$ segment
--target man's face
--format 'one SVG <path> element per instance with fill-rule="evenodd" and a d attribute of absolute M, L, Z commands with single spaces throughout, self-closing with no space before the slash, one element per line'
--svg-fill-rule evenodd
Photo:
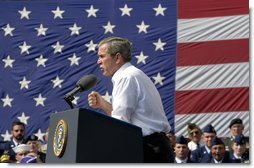
<path fill-rule="evenodd" d="M 24 138 L 25 130 L 24 132 L 24 127 L 21 125 L 17 125 L 13 126 L 12 130 L 12 134 L 13 138 L 19 141 L 20 141 Z"/>
<path fill-rule="evenodd" d="M 217 160 L 217 161 L 221 161 L 224 157 L 225 153 L 225 146 L 221 144 L 216 145 L 212 146 L 211 151 L 213 158 Z"/>
<path fill-rule="evenodd" d="M 207 147 L 211 148 L 212 144 L 212 140 L 215 138 L 216 134 L 214 133 L 210 133 L 204 132 L 203 135 L 203 139 Z"/>
<path fill-rule="evenodd" d="M 29 151 L 23 151 L 18 153 L 17 153 L 15 157 L 17 161 L 19 161 L 29 153 Z"/>
<path fill-rule="evenodd" d="M 244 127 L 242 124 L 235 124 L 231 126 L 230 131 L 233 136 L 240 135 L 243 133 Z"/>
<path fill-rule="evenodd" d="M 175 148 L 175 153 L 176 157 L 182 160 L 186 159 L 188 156 L 189 150 L 187 146 L 188 145 L 182 144 L 175 144 L 174 150 Z"/>
<path fill-rule="evenodd" d="M 97 63 L 98 64 L 99 64 L 100 69 L 102 72 L 104 76 L 113 76 L 117 69 L 116 59 L 111 57 L 112 56 L 108 53 L 108 49 L 107 44 L 104 44 L 100 46 L 98 50 L 98 58 L 99 56 Z"/>
<path fill-rule="evenodd" d="M 189 136 L 190 140 L 196 143 L 200 143 L 199 142 L 201 139 L 201 135 L 202 135 L 201 131 L 197 128 L 198 129 L 193 129 L 189 134 Z"/>
<path fill-rule="evenodd" d="M 246 144 L 238 144 L 234 142 L 232 144 L 232 148 L 235 154 L 239 156 L 241 156 L 244 152 L 245 154 L 246 148 Z"/>

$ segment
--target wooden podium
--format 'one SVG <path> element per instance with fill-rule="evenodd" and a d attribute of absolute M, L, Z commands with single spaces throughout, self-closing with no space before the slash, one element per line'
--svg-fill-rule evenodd
<path fill-rule="evenodd" d="M 57 113 L 51 115 L 50 120 L 49 135 L 46 159 L 46 163 L 143 163 L 143 153 L 142 132 L 141 128 L 114 118 L 90 110 L 78 108 L 80 109 L 73 109 Z"/>

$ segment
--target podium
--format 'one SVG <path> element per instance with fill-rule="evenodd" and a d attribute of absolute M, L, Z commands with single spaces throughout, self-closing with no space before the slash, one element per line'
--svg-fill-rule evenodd
<path fill-rule="evenodd" d="M 49 136 L 47 148 L 46 163 L 143 163 L 143 151 L 142 132 L 141 128 L 128 123 L 103 114 L 86 109 L 79 108 L 57 113 L 51 115 L 50 119 Z"/>

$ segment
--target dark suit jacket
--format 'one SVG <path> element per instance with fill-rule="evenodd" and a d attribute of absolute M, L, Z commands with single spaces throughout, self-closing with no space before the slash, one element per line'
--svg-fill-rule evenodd
<path fill-rule="evenodd" d="M 210 153 L 208 153 L 208 152 L 205 147 L 206 146 L 201 146 L 203 147 L 198 148 L 195 150 L 191 152 L 190 160 L 195 163 L 209 163 L 212 157 Z"/>
<path fill-rule="evenodd" d="M 15 145 L 12 138 L 11 137 L 11 141 L 7 141 L 0 146 L 0 150 L 1 149 L 5 151 L 8 151 L 8 153 L 10 156 L 10 160 L 15 161 L 16 161 L 15 156 L 16 155 L 12 148 L 16 146 Z"/>

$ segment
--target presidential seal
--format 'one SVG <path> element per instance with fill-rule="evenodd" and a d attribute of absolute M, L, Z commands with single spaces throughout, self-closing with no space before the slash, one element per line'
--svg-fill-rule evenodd
<path fill-rule="evenodd" d="M 66 121 L 62 119 L 60 120 L 59 120 L 57 124 L 54 132 L 54 136 L 53 147 L 54 153 L 57 157 L 61 157 L 64 153 L 67 142 L 68 130 L 68 126 Z"/>

